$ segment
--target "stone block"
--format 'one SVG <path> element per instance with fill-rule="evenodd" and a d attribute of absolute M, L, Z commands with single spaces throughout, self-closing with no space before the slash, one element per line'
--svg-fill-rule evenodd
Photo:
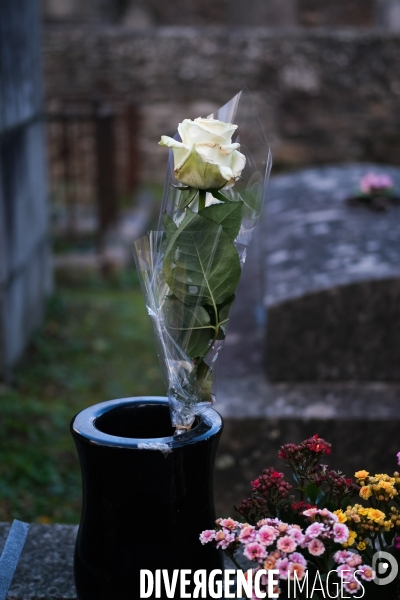
<path fill-rule="evenodd" d="M 40 242 L 21 271 L 16 273 L 2 290 L 0 306 L 0 317 L 3 324 L 3 354 L 1 367 L 6 370 L 10 369 L 17 361 L 34 331 L 41 323 L 43 316 L 47 298 L 52 288 L 50 257 L 50 250 L 47 239 L 45 236 Z"/>
<path fill-rule="evenodd" d="M 376 19 L 377 25 L 388 31 L 396 32 L 400 31 L 400 0 L 376 0 Z"/>
<path fill-rule="evenodd" d="M 43 126 L 41 122 L 34 122 L 27 126 L 16 129 L 0 138 L 1 181 L 3 204 L 3 214 L 2 235 L 4 247 L 4 255 L 3 278 L 8 277 L 15 271 L 22 268 L 47 230 L 47 204 L 45 180 Z"/>
<path fill-rule="evenodd" d="M 385 212 L 375 212 L 363 206 L 351 206 L 344 200 L 353 194 L 362 175 L 371 170 L 391 174 L 398 190 L 400 183 L 400 170 L 376 165 L 350 166 L 301 171 L 272 179 L 269 191 L 269 205 L 265 220 L 266 242 L 266 271 L 267 289 L 265 299 L 267 314 L 266 358 L 268 375 L 272 380 L 293 381 L 334 380 L 400 380 L 400 234 L 397 224 L 400 218 L 400 205 L 393 205 Z"/>
<path fill-rule="evenodd" d="M 73 525 L 48 525 L 32 524 L 8 595 L 6 600 L 77 600 L 73 577 L 73 557 L 75 541 L 78 527 Z M 0 553 L 2 549 L 10 529 L 10 523 L 0 523 Z"/>
<path fill-rule="evenodd" d="M 34 117 L 39 111 L 41 107 L 42 96 L 40 62 L 40 38 L 38 0 L 3 0 L 0 4 L 0 113 L 0 133 Z"/>

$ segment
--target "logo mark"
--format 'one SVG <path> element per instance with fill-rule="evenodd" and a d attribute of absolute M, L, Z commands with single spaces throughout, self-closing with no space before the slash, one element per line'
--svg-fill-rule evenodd
<path fill-rule="evenodd" d="M 374 580 L 373 580 L 375 584 L 380 585 L 387 585 L 394 581 L 398 573 L 398 564 L 395 558 L 390 554 L 383 551 L 379 551 L 374 554 L 372 562 L 372 567 L 376 573 Z M 386 572 L 388 574 L 385 576 Z"/>

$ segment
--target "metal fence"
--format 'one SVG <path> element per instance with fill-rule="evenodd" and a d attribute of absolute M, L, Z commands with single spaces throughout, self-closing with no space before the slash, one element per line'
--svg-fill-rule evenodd
<path fill-rule="evenodd" d="M 49 111 L 46 117 L 47 123 L 47 139 L 49 182 L 53 228 L 57 234 L 75 238 L 90 232 L 101 235 L 116 221 L 119 208 L 131 199 L 137 185 L 139 173 L 138 162 L 138 154 L 136 146 L 138 123 L 137 111 L 134 105 L 106 105 L 92 102 L 84 104 L 70 103 Z"/>

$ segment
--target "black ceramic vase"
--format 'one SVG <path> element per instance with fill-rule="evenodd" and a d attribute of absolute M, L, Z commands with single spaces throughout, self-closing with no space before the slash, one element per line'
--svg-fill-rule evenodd
<path fill-rule="evenodd" d="M 137 397 L 105 402 L 85 409 L 72 420 L 71 429 L 79 455 L 83 484 L 83 500 L 82 515 L 75 549 L 74 568 L 76 589 L 79 600 L 133 600 L 140 597 L 140 570 L 172 569 L 205 569 L 209 571 L 222 568 L 222 554 L 209 544 L 204 546 L 199 542 L 199 534 L 205 529 L 213 528 L 215 517 L 213 498 L 213 466 L 223 421 L 218 413 L 210 408 L 197 417 L 192 430 L 174 438 L 170 420 L 168 399 L 158 397 Z M 180 598 L 178 586 L 175 597 Z"/>

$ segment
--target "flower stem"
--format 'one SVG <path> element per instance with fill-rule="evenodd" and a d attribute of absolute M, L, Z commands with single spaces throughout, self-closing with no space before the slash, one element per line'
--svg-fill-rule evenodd
<path fill-rule="evenodd" d="M 198 211 L 200 211 L 205 208 L 206 200 L 206 190 L 199 189 L 199 196 L 198 207 Z"/>

